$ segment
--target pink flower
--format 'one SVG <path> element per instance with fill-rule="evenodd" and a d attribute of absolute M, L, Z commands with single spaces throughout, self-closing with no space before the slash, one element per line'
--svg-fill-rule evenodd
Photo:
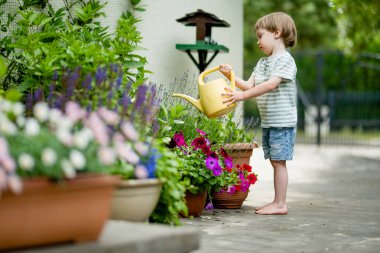
<path fill-rule="evenodd" d="M 227 193 L 232 194 L 236 192 L 236 186 L 228 186 L 228 188 Z"/>
<path fill-rule="evenodd" d="M 110 165 L 114 163 L 116 159 L 116 155 L 113 149 L 108 147 L 100 147 L 98 154 L 100 162 L 104 165 Z"/>
<path fill-rule="evenodd" d="M 182 132 L 174 134 L 174 138 L 173 136 L 174 141 L 176 144 L 176 145 L 180 147 L 183 146 L 187 147 L 183 133 L 184 132 Z"/>
<path fill-rule="evenodd" d="M 205 132 L 197 128 L 196 130 L 200 135 L 205 136 L 207 135 Z"/>
<path fill-rule="evenodd" d="M 21 193 L 23 188 L 21 179 L 18 177 L 14 175 L 13 175 L 8 178 L 8 185 L 9 187 L 14 193 L 19 194 Z"/>
<path fill-rule="evenodd" d="M 120 119 L 117 113 L 113 111 L 107 109 L 103 107 L 102 107 L 98 109 L 98 113 L 103 120 L 108 124 L 112 125 L 116 125 L 120 120 Z"/>
<path fill-rule="evenodd" d="M 218 160 L 214 158 L 209 156 L 210 157 L 207 157 L 205 161 L 206 167 L 207 169 L 212 170 L 217 166 L 219 166 L 218 161 Z"/>
<path fill-rule="evenodd" d="M 13 172 L 16 168 L 16 164 L 13 158 L 7 154 L 0 157 L 0 164 L 5 170 L 5 171 L 9 172 Z"/>
<path fill-rule="evenodd" d="M 73 122 L 77 122 L 78 120 L 83 119 L 86 115 L 86 111 L 83 109 L 76 103 L 72 101 L 68 101 L 70 102 L 67 102 L 65 110 L 67 117 L 71 119 Z"/>
<path fill-rule="evenodd" d="M 99 144 L 103 145 L 107 145 L 109 140 L 109 137 L 107 131 L 106 125 L 100 120 L 99 116 L 95 113 L 91 113 L 91 114 L 87 122 L 89 127 L 90 127 L 94 134 L 95 138 Z"/>
<path fill-rule="evenodd" d="M 137 132 L 134 126 L 131 122 L 123 122 L 121 128 L 123 133 L 129 140 L 133 141 L 137 141 L 139 137 Z"/>
<path fill-rule="evenodd" d="M 147 168 L 143 165 L 140 164 L 136 166 L 135 170 L 135 174 L 136 178 L 141 179 L 142 179 L 148 178 L 148 172 Z"/>

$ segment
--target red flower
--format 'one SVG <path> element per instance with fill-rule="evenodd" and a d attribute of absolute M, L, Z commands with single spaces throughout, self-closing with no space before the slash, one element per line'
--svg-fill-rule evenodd
<path fill-rule="evenodd" d="M 252 167 L 249 165 L 245 163 L 243 165 L 243 170 L 245 170 L 249 172 L 253 171 L 252 170 Z"/>
<path fill-rule="evenodd" d="M 222 148 L 220 148 L 220 154 L 225 158 L 229 157 L 228 153 Z"/>
<path fill-rule="evenodd" d="M 202 146 L 201 148 L 203 153 L 207 155 L 207 156 L 210 155 L 211 151 L 210 147 L 208 146 Z"/>
<path fill-rule="evenodd" d="M 207 146 L 207 143 L 205 138 L 201 137 L 199 137 L 195 138 L 191 143 L 191 146 L 195 148 L 193 149 L 196 150 L 202 148 L 203 146 Z"/>
<path fill-rule="evenodd" d="M 252 185 L 256 183 L 257 179 L 257 176 L 253 173 L 252 173 L 248 175 L 248 180 L 250 185 L 251 184 Z"/>

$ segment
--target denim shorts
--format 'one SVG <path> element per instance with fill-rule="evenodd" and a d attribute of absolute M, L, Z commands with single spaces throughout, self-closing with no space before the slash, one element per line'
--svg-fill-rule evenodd
<path fill-rule="evenodd" d="M 296 133 L 296 127 L 281 127 L 279 128 L 262 128 L 262 145 L 265 159 L 276 160 L 276 161 L 283 160 L 292 160 L 293 156 L 295 139 Z"/>

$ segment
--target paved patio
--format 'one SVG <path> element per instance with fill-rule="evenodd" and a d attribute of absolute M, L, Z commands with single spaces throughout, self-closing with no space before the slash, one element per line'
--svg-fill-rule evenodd
<path fill-rule="evenodd" d="M 255 207 L 265 204 L 273 199 L 273 191 L 272 170 L 268 161 L 263 160 L 263 153 L 261 148 L 255 149 L 251 160 L 251 164 L 259 176 L 259 181 L 252 187 L 248 198 L 244 203 L 242 209 L 234 210 L 215 209 L 203 212 L 200 218 L 182 220 L 186 227 L 197 229 L 201 231 L 201 248 L 193 253 L 234 252 L 373 252 L 380 252 L 380 148 L 323 146 L 319 148 L 313 145 L 296 145 L 295 160 L 288 163 L 289 178 L 288 197 L 289 214 L 285 216 L 260 216 L 255 214 Z"/>

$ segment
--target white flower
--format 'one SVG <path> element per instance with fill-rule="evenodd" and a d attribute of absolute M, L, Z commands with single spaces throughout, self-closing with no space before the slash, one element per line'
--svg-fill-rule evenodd
<path fill-rule="evenodd" d="M 61 162 L 61 166 L 66 177 L 70 179 L 75 177 L 76 176 L 76 172 L 73 165 L 71 164 L 69 160 L 65 159 L 64 158 Z"/>
<path fill-rule="evenodd" d="M 29 154 L 27 153 L 21 153 L 18 158 L 18 163 L 20 168 L 26 170 L 30 170 L 34 168 L 35 164 L 34 158 Z"/>
<path fill-rule="evenodd" d="M 38 134 L 40 130 L 40 126 L 38 122 L 33 118 L 27 118 L 25 124 L 25 129 L 24 127 L 25 134 L 30 136 L 34 136 Z"/>
<path fill-rule="evenodd" d="M 59 141 L 65 145 L 67 146 L 71 146 L 73 142 L 73 138 L 71 134 L 68 129 L 63 128 L 59 128 L 56 132 L 56 135 Z"/>
<path fill-rule="evenodd" d="M 18 103 L 14 103 L 12 107 L 12 112 L 13 112 L 15 116 L 19 116 L 23 114 L 25 110 L 24 105 L 22 103 L 16 102 Z"/>
<path fill-rule="evenodd" d="M 20 115 L 18 117 L 17 115 L 16 122 L 19 127 L 24 127 L 25 123 L 26 122 L 25 117 L 24 117 Z"/>
<path fill-rule="evenodd" d="M 38 102 L 33 108 L 33 112 L 35 117 L 41 122 L 45 122 L 49 117 L 49 108 L 47 103 L 43 102 Z"/>
<path fill-rule="evenodd" d="M 73 142 L 76 147 L 80 149 L 83 149 L 87 147 L 89 143 L 92 139 L 93 135 L 91 130 L 87 128 L 83 128 L 83 129 L 73 135 Z"/>
<path fill-rule="evenodd" d="M 55 164 L 57 160 L 57 155 L 55 151 L 51 148 L 46 148 L 42 150 L 41 155 L 41 159 L 44 166 L 51 166 Z"/>
<path fill-rule="evenodd" d="M 17 127 L 10 121 L 6 118 L 2 118 L 1 120 L 0 118 L 0 132 L 3 133 L 11 135 L 14 135 L 17 131 Z"/>
<path fill-rule="evenodd" d="M 76 150 L 72 150 L 71 152 L 70 150 L 70 156 L 69 154 L 71 164 L 77 169 L 79 170 L 84 168 L 86 164 L 86 159 L 82 153 L 80 151 Z"/>
<path fill-rule="evenodd" d="M 114 163 L 116 158 L 116 154 L 114 150 L 112 148 L 108 147 L 100 147 L 98 154 L 100 162 L 104 165 L 110 165 Z"/>
<path fill-rule="evenodd" d="M 49 114 L 49 120 L 50 122 L 55 124 L 59 124 L 60 121 L 63 116 L 61 115 L 63 115 L 61 111 L 57 109 L 53 108 L 54 109 L 50 109 Z"/>
<path fill-rule="evenodd" d="M 12 108 L 12 103 L 9 101 L 5 99 L 4 99 L 0 101 L 0 107 L 2 111 L 6 112 L 10 112 Z"/>

